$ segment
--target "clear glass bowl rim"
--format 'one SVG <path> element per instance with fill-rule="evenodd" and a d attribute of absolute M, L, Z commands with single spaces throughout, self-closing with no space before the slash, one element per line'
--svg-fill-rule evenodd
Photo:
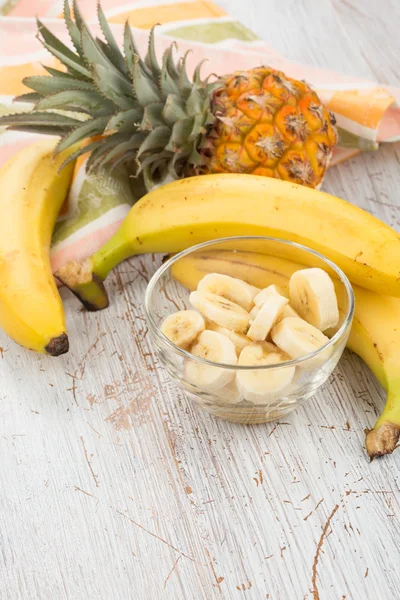
<path fill-rule="evenodd" d="M 355 308 L 355 299 L 351 284 L 344 272 L 333 262 L 320 253 L 301 244 L 284 239 L 266 236 L 234 236 L 230 237 L 219 238 L 195 245 L 177 254 L 164 263 L 153 275 L 146 289 L 145 298 L 145 314 L 153 333 L 174 352 L 185 358 L 202 364 L 225 369 L 239 371 L 248 371 L 286 368 L 292 366 L 296 366 L 319 355 L 338 342 L 346 332 L 352 321 Z M 217 363 L 196 356 L 177 346 L 163 334 L 154 320 L 150 307 L 151 299 L 157 283 L 160 278 L 172 265 L 183 257 L 209 246 L 230 242 L 236 240 L 262 240 L 290 246 L 306 252 L 318 258 L 328 265 L 335 271 L 346 290 L 348 301 L 348 309 L 345 320 L 339 329 L 326 344 L 315 351 L 300 358 L 276 364 L 265 365 L 256 367 L 252 366 Z"/>

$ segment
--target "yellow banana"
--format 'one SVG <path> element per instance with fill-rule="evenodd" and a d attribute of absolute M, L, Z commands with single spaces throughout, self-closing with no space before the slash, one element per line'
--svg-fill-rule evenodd
<path fill-rule="evenodd" d="M 57 215 L 67 195 L 74 168 L 72 162 L 58 173 L 60 166 L 65 159 L 76 147 L 61 156 L 53 157 L 55 142 L 46 140 L 34 144 L 24 149 L 8 161 L 0 171 L 0 187 L 2 191 L 0 202 L 0 325 L 13 340 L 27 348 L 55 356 L 68 352 L 68 340 L 62 303 L 51 271 L 49 253 L 52 234 Z"/>
<path fill-rule="evenodd" d="M 388 394 L 386 405 L 374 428 L 368 432 L 366 439 L 366 447 L 371 460 L 375 457 L 393 452 L 400 437 L 400 299 L 376 294 L 357 286 L 353 286 L 356 299 L 354 320 L 347 347 L 361 357 L 371 369 Z M 214 250 L 182 258 L 172 266 L 172 276 L 190 290 L 195 290 L 201 278 L 208 273 L 216 272 L 234 276 L 260 288 L 273 284 L 278 285 L 287 291 L 290 275 L 305 265 L 277 257 L 252 253 L 241 252 L 235 256 L 229 251 L 220 251 Z M 343 288 L 336 280 L 335 285 L 342 314 L 343 312 Z"/>
<path fill-rule="evenodd" d="M 102 283 L 113 267 L 131 255 L 153 252 L 177 252 L 199 242 L 222 237 L 241 235 L 268 235 L 299 242 L 322 253 L 342 268 L 352 282 L 377 292 L 400 296 L 400 237 L 394 230 L 369 214 L 345 201 L 322 192 L 272 178 L 233 174 L 220 174 L 195 177 L 176 181 L 152 191 L 136 203 L 115 235 L 96 253 L 83 264 L 71 263 L 62 268 L 57 275 L 92 311 L 108 306 L 107 294 Z M 288 248 L 287 258 L 293 258 L 292 250 Z"/>

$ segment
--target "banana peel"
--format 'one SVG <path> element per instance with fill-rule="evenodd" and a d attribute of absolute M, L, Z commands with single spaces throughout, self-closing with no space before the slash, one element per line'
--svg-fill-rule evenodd
<path fill-rule="evenodd" d="M 394 230 L 363 210 L 343 200 L 317 190 L 276 179 L 242 174 L 205 175 L 179 180 L 157 188 L 139 200 L 132 208 L 118 231 L 102 248 L 86 261 L 83 269 L 74 262 L 66 264 L 56 275 L 66 285 L 92 310 L 99 310 L 107 305 L 105 288 L 102 283 L 113 268 L 128 257 L 136 254 L 178 252 L 195 244 L 217 238 L 248 235 L 276 237 L 300 243 L 321 253 L 341 267 L 353 283 L 379 293 L 383 289 L 389 294 L 400 297 L 400 237 Z M 296 249 L 288 246 L 286 259 L 296 260 Z"/>
<path fill-rule="evenodd" d="M 63 307 L 53 276 L 50 263 L 50 243 L 57 216 L 67 195 L 72 178 L 74 166 L 73 162 L 58 172 L 64 160 L 76 147 L 53 158 L 56 143 L 53 139 L 35 143 L 13 156 L 0 170 L 0 188 L 3 192 L 0 199 L 0 311 L 0 326 L 15 341 L 26 348 L 53 356 L 58 356 L 68 351 L 69 345 Z"/>

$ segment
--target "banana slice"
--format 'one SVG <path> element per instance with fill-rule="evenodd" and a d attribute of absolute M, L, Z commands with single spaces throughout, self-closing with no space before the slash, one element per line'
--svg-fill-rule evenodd
<path fill-rule="evenodd" d="M 227 299 L 212 293 L 206 292 L 195 291 L 190 294 L 189 300 L 192 305 L 204 315 L 207 319 L 216 323 L 221 326 L 230 330 L 243 333 L 247 330 L 249 322 L 249 313 L 240 306 Z"/>
<path fill-rule="evenodd" d="M 205 321 L 202 315 L 194 310 L 185 310 L 171 314 L 166 318 L 161 326 L 161 330 L 168 339 L 181 348 L 188 349 L 190 346 L 197 338 L 200 333 L 205 330 Z"/>
<path fill-rule="evenodd" d="M 255 295 L 259 292 L 258 288 L 251 286 L 244 281 L 227 275 L 215 273 L 211 273 L 204 276 L 199 283 L 197 289 L 199 292 L 215 294 L 231 301 L 232 302 L 237 304 L 247 311 L 251 309 L 254 304 L 253 299 Z"/>
<path fill-rule="evenodd" d="M 253 295 L 253 304 L 254 302 L 254 298 L 261 290 L 261 289 L 257 287 L 250 284 L 248 284 L 252 291 Z"/>
<path fill-rule="evenodd" d="M 285 297 L 287 297 L 283 289 L 277 285 L 273 284 L 262 290 L 254 297 L 254 304 L 259 308 L 267 301 L 268 297 L 272 294 L 279 295 Z"/>
<path fill-rule="evenodd" d="M 237 359 L 235 347 L 232 341 L 224 335 L 218 332 L 205 330 L 201 333 L 196 342 L 192 347 L 191 353 L 195 356 L 217 363 L 237 365 Z M 184 371 L 186 380 L 197 387 L 209 390 L 213 389 L 217 390 L 229 384 L 235 378 L 235 370 L 225 369 L 221 367 L 202 364 L 186 358 Z"/>
<path fill-rule="evenodd" d="M 222 406 L 234 405 L 240 402 L 244 399 L 244 395 L 241 389 L 239 389 L 236 376 L 228 383 L 228 384 L 218 390 L 218 395 L 219 405 Z M 222 412 L 220 416 L 224 416 Z"/>
<path fill-rule="evenodd" d="M 300 318 L 298 314 L 289 304 L 287 304 L 278 318 L 275 324 L 279 323 L 282 319 L 290 317 L 295 317 Z M 267 337 L 267 341 L 272 341 L 271 334 L 271 330 Z"/>
<path fill-rule="evenodd" d="M 272 329 L 271 336 L 276 345 L 293 359 L 299 358 L 316 351 L 330 340 L 320 330 L 300 318 L 289 317 L 282 320 Z M 331 353 L 330 348 L 303 365 L 306 368 L 313 368 L 325 362 L 329 357 Z"/>
<path fill-rule="evenodd" d="M 240 333 L 238 333 L 223 327 L 213 322 L 209 322 L 206 329 L 218 332 L 227 337 L 232 341 L 235 346 L 236 352 L 238 356 L 239 356 L 244 347 L 252 343 L 250 339 L 246 336 Z"/>
<path fill-rule="evenodd" d="M 288 299 L 278 294 L 271 293 L 268 297 L 266 302 L 262 305 L 259 311 L 251 325 L 247 333 L 247 336 L 254 341 L 264 341 L 273 327 L 279 320 L 282 314 L 284 308 L 288 303 Z"/>
<path fill-rule="evenodd" d="M 250 318 L 249 323 L 251 325 L 256 317 L 260 309 L 258 306 L 254 306 L 249 313 Z"/>
<path fill-rule="evenodd" d="M 284 307 L 284 308 L 276 323 L 280 322 L 283 318 L 292 317 L 299 317 L 298 313 L 288 304 Z M 254 306 L 252 310 L 250 312 L 250 318 L 249 323 L 251 326 L 260 309 L 259 307 L 255 306 Z M 267 336 L 267 339 L 269 339 L 269 336 Z"/>
<path fill-rule="evenodd" d="M 330 277 L 323 269 L 317 268 L 310 268 L 297 271 L 291 276 L 290 283 L 290 299 L 294 309 L 298 312 L 301 318 L 322 331 L 337 325 L 339 318 L 339 313 L 337 299 L 333 283 Z"/>
<path fill-rule="evenodd" d="M 243 371 L 239 370 L 236 377 L 238 386 L 243 393 L 246 400 L 259 404 L 271 402 L 282 397 L 289 388 L 295 373 L 295 366 L 281 367 L 275 369 L 261 369 L 247 370 Z M 258 367 L 275 364 L 279 365 L 284 362 L 291 359 L 285 353 L 275 346 L 266 342 L 261 342 L 244 348 L 239 358 L 238 364 L 242 366 L 251 366 Z"/>
<path fill-rule="evenodd" d="M 337 333 L 345 321 L 346 319 L 347 313 L 342 310 L 339 307 L 339 317 L 338 322 L 335 327 L 328 328 L 328 329 L 324 331 L 324 334 L 330 339 Z"/>
<path fill-rule="evenodd" d="M 291 304 L 287 304 L 284 308 L 283 310 L 282 317 L 283 318 L 293 317 L 300 318 L 300 315 L 289 305 Z"/>

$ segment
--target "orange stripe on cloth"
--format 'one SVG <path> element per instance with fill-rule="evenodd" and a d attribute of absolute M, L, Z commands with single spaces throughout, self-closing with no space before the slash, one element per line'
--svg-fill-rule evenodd
<path fill-rule="evenodd" d="M 36 75 L 46 75 L 47 73 L 43 67 L 38 61 L 33 63 L 26 63 L 18 65 L 0 66 L 0 93 L 4 95 L 15 95 L 24 94 L 32 91 L 23 84 L 22 80 L 24 77 Z"/>
<path fill-rule="evenodd" d="M 376 88 L 367 90 L 358 90 L 338 91 L 334 93 L 327 106 L 330 110 L 343 116 L 363 126 L 373 129 L 377 128 L 382 117 L 388 107 L 393 103 L 394 99 L 387 91 L 381 88 Z"/>
<path fill-rule="evenodd" d="M 109 22 L 114 23 L 124 23 L 128 18 L 131 26 L 137 27 L 143 29 L 150 29 L 156 24 L 163 24 L 171 22 L 203 18 L 213 18 L 227 15 L 222 9 L 206 0 L 199 0 L 195 2 L 184 2 L 167 5 L 154 6 L 126 11 L 108 18 Z"/>

